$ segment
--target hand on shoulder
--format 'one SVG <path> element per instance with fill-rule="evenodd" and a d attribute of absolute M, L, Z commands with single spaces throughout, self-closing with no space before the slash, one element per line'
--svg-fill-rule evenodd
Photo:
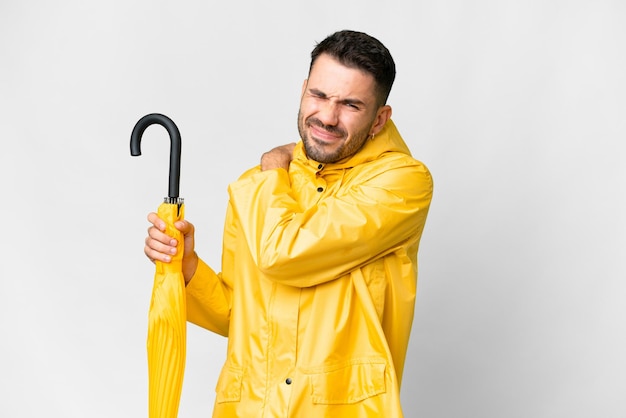
<path fill-rule="evenodd" d="M 291 143 L 276 147 L 269 151 L 264 153 L 261 158 L 261 170 L 264 171 L 279 168 L 283 168 L 288 171 L 289 165 L 293 158 L 293 152 L 295 148 L 296 144 L 295 143 Z"/>

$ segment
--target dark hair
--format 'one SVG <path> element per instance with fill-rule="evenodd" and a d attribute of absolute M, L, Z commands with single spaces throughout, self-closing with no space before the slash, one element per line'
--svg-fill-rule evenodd
<path fill-rule="evenodd" d="M 345 66 L 362 70 L 372 75 L 376 83 L 376 95 L 379 107 L 386 103 L 394 81 L 396 72 L 394 61 L 388 49 L 379 41 L 373 37 L 362 32 L 343 30 L 334 33 L 316 45 L 311 54 L 310 72 L 317 58 L 322 54 L 328 54 Z"/>

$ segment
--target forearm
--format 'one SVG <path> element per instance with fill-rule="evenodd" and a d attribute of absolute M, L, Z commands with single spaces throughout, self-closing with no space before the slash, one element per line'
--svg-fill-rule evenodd
<path fill-rule="evenodd" d="M 182 262 L 182 270 L 183 276 L 185 280 L 185 283 L 187 286 L 195 274 L 199 263 L 199 258 L 194 250 L 190 255 L 184 254 Z"/>
<path fill-rule="evenodd" d="M 196 257 L 197 265 L 194 274 L 190 279 L 186 287 L 187 305 L 187 320 L 197 325 L 227 337 L 230 318 L 231 298 L 231 289 L 221 280 L 221 276 L 213 271 L 209 266 L 200 259 Z"/>
<path fill-rule="evenodd" d="M 242 230 L 256 264 L 266 277 L 272 280 L 295 286 L 307 287 L 340 277 L 355 268 L 412 241 L 418 240 L 424 224 L 432 191 L 431 179 L 415 169 L 404 168 L 396 174 L 391 174 L 382 179 L 369 179 L 347 189 L 339 196 L 330 196 L 303 209 L 293 196 L 287 173 L 281 170 L 275 170 L 271 173 L 258 173 L 231 185 L 229 189 L 232 206 L 241 225 Z"/>

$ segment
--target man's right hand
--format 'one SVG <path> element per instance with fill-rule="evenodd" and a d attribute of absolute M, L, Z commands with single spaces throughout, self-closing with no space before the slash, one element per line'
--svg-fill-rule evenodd
<path fill-rule="evenodd" d="M 294 143 L 291 143 L 276 147 L 269 151 L 264 153 L 261 158 L 261 162 L 260 166 L 262 171 L 279 168 L 283 168 L 288 171 L 290 163 L 293 158 L 293 154 L 296 144 Z"/>
<path fill-rule="evenodd" d="M 176 247 L 177 243 L 175 239 L 165 234 L 165 222 L 155 213 L 148 214 L 148 221 L 152 224 L 148 230 L 148 235 L 145 240 L 144 252 L 149 259 L 154 262 L 157 260 L 166 263 L 170 263 L 172 255 L 176 254 Z M 190 281 L 196 270 L 198 262 L 198 257 L 194 250 L 194 225 L 185 220 L 175 222 L 174 226 L 183 234 L 184 240 L 184 252 L 182 262 L 182 271 L 186 284 Z"/>

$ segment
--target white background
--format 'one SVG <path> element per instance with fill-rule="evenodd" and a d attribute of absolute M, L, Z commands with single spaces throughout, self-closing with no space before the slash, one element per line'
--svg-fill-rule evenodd
<path fill-rule="evenodd" d="M 307 74 L 310 49 L 332 31 L 347 28 L 369 32 L 388 46 L 397 62 L 398 76 L 390 99 L 396 123 L 417 158 L 429 165 L 437 185 L 420 252 L 419 294 L 402 395 L 407 418 L 626 417 L 626 222 L 624 142 L 626 138 L 626 3 L 620 0 L 567 1 L 503 0 L 258 2 L 254 1 L 0 1 L 0 169 L 2 184 L 0 262 L 0 417 L 147 417 L 146 324 L 154 267 L 142 256 L 147 213 L 155 209 L 167 193 L 169 141 L 164 129 L 155 125 L 145 132 L 140 159 L 129 157 L 129 133 L 142 115 L 161 111 L 175 120 L 183 137 L 181 196 L 186 199 L 187 218 L 197 225 L 198 252 L 218 270 L 227 184 L 258 161 L 262 152 L 276 145 L 297 140 L 296 117 L 301 83 Z M 180 417 L 210 417 L 218 371 L 224 358 L 225 340 L 190 324 L 186 375 Z"/>

